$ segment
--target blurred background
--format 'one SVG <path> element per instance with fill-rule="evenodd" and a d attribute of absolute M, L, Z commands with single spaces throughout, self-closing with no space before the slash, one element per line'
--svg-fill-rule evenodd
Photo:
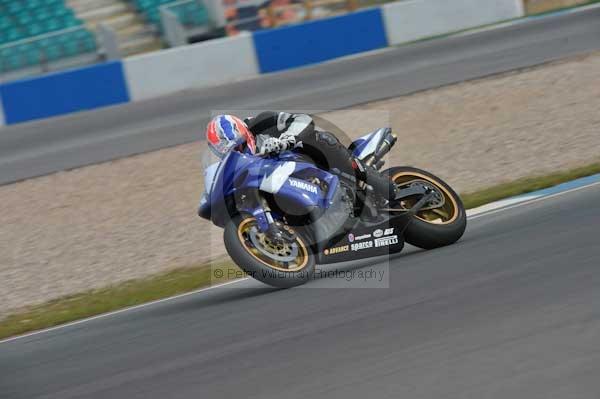
<path fill-rule="evenodd" d="M 583 167 L 598 160 L 598 84 L 600 65 L 596 8 L 572 8 L 596 2 L 577 0 L 419 0 L 387 2 L 376 0 L 65 0 L 0 0 L 0 193 L 2 200 L 0 279 L 6 287 L 0 293 L 0 316 L 46 301 L 184 267 L 195 267 L 225 256 L 220 231 L 194 215 L 202 189 L 199 155 L 205 150 L 204 127 L 216 110 L 251 115 L 267 108 L 292 110 L 315 109 L 354 138 L 388 124 L 402 138 L 390 155 L 390 164 L 408 164 L 430 170 L 447 180 L 461 193 L 470 193 L 523 178 Z"/>
<path fill-rule="evenodd" d="M 0 0 L 0 398 L 69 397 L 215 397 L 406 397 L 597 398 L 600 332 L 597 228 L 600 224 L 600 0 Z M 224 249 L 222 230 L 196 215 L 203 186 L 200 155 L 207 151 L 204 127 L 215 113 L 255 114 L 263 110 L 314 112 L 353 139 L 387 125 L 399 136 L 385 166 L 409 165 L 428 170 L 447 181 L 471 208 L 466 236 L 455 245 L 428 252 L 413 248 L 386 262 L 386 290 L 326 289 L 322 281 L 311 281 L 307 290 L 273 290 L 249 280 L 19 339 L 3 339 L 223 283 L 211 273 L 216 268 L 235 268 Z M 481 205 L 503 198 L 500 206 L 543 197 L 547 200 L 484 214 Z"/>
<path fill-rule="evenodd" d="M 241 31 L 255 31 L 338 15 L 387 2 L 382 0 L 274 0 L 270 1 L 252 0 L 11 0 L 1 0 L 0 5 L 0 80 L 6 81 L 17 78 L 139 54 L 237 34 Z M 590 2 L 585 0 L 524 0 L 527 15 L 531 15 Z"/>
<path fill-rule="evenodd" d="M 219 229 L 194 216 L 202 188 L 199 154 L 205 151 L 204 126 L 217 111 L 253 115 L 262 109 L 317 110 L 353 138 L 388 124 L 402 139 L 390 154 L 389 164 L 410 164 L 437 173 L 463 194 L 524 178 L 584 167 L 598 160 L 598 86 L 600 58 L 596 52 L 597 10 L 572 8 L 595 2 L 576 0 L 421 0 L 382 2 L 375 0 L 182 0 L 0 0 L 0 193 L 2 200 L 0 279 L 7 288 L 0 292 L 0 317 L 46 301 L 184 267 L 195 267 L 225 256 Z M 347 56 L 343 61 L 321 63 Z"/>

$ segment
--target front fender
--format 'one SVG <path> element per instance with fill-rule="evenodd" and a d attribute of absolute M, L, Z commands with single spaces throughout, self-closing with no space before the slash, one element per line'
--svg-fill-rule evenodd
<path fill-rule="evenodd" d="M 211 220 L 211 205 L 208 199 L 207 193 L 203 193 L 200 202 L 198 209 L 198 216 L 208 220 Z"/>

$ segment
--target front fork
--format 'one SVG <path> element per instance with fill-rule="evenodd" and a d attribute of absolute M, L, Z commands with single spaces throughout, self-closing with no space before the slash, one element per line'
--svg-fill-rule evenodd
<path fill-rule="evenodd" d="M 235 205 L 238 211 L 250 214 L 255 218 L 259 231 L 263 233 L 267 232 L 269 228 L 274 222 L 270 209 L 266 201 L 257 190 L 251 190 L 246 192 L 237 194 L 235 196 Z"/>
<path fill-rule="evenodd" d="M 260 207 L 255 209 L 252 213 L 257 222 L 258 228 L 260 232 L 264 233 L 268 231 L 270 227 L 274 222 L 273 218 L 271 214 L 270 209 L 265 209 Z"/>
<path fill-rule="evenodd" d="M 271 210 L 265 198 L 261 195 L 259 191 L 253 190 L 251 192 L 240 195 L 239 200 L 236 195 L 236 205 L 238 210 L 244 212 L 251 214 L 256 219 L 258 231 L 265 234 L 273 243 L 282 243 L 294 241 L 296 237 L 294 231 L 279 221 L 275 221 L 271 213 Z"/>

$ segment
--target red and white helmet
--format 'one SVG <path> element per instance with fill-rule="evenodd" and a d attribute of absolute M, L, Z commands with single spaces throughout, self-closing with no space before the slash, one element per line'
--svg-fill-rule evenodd
<path fill-rule="evenodd" d="M 207 140 L 210 148 L 217 156 L 222 157 L 233 149 L 241 150 L 243 145 L 246 144 L 253 155 L 256 149 L 254 137 L 244 122 L 240 119 L 232 115 L 219 115 L 212 119 L 207 126 Z"/>

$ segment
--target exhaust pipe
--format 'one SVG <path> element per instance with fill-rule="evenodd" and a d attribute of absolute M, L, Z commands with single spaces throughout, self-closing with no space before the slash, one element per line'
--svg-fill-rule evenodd
<path fill-rule="evenodd" d="M 375 167 L 376 169 L 380 169 L 383 166 L 384 162 L 382 159 L 391 149 L 397 140 L 397 136 L 393 133 L 390 128 L 386 128 L 386 132 L 385 132 L 382 140 L 378 146 L 374 154 L 369 157 L 365 162 L 367 165 Z"/>

